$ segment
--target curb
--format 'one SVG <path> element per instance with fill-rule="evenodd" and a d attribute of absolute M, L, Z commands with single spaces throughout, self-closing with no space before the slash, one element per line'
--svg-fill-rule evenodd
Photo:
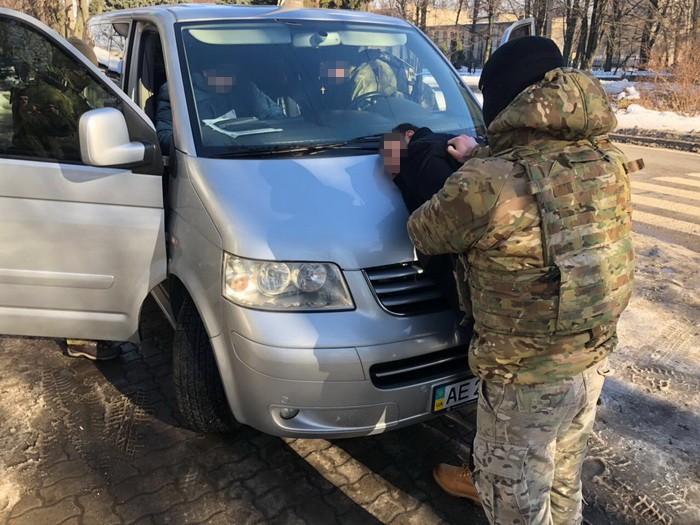
<path fill-rule="evenodd" d="M 619 142 L 655 147 L 671 149 L 694 153 L 700 153 L 700 137 L 695 138 L 691 136 L 685 135 L 681 137 L 671 137 L 648 134 L 638 134 L 637 129 L 630 132 L 626 130 L 621 130 L 617 133 L 609 133 L 609 137 L 613 140 Z"/>

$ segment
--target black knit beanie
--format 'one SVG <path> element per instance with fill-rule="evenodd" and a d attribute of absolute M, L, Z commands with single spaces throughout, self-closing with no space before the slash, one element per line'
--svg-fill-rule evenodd
<path fill-rule="evenodd" d="M 547 72 L 565 65 L 561 52 L 555 43 L 547 38 L 535 36 L 528 36 L 511 41 L 498 48 L 485 63 L 479 82 L 479 87 L 483 95 L 483 115 L 487 128 L 498 114 L 526 88 L 542 79 Z"/>

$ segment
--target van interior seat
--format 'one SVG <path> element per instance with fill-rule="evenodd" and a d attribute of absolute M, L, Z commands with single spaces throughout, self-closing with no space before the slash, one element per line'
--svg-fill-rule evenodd
<path fill-rule="evenodd" d="M 265 61 L 255 61 L 239 59 L 239 63 L 243 65 L 247 77 L 260 89 L 279 105 L 287 117 L 298 117 L 302 113 L 298 98 L 303 89 L 297 78 L 297 74 L 283 56 L 271 57 Z M 250 56 L 256 56 L 255 50 L 251 49 Z"/>

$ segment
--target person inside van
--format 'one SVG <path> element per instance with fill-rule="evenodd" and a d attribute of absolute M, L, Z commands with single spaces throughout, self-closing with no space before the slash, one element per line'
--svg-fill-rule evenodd
<path fill-rule="evenodd" d="M 274 101 L 241 73 L 239 65 L 232 61 L 221 65 L 221 60 L 216 61 L 212 60 L 202 64 L 200 71 L 191 73 L 198 116 L 201 121 L 223 117 L 228 118 L 255 117 L 261 120 L 272 120 L 285 118 L 284 112 Z M 173 134 L 172 115 L 167 81 L 160 88 L 157 101 L 156 128 L 163 155 L 169 153 Z"/>
<path fill-rule="evenodd" d="M 379 59 L 380 51 L 370 49 L 357 53 L 339 53 L 339 56 L 346 56 L 353 59 L 323 61 L 320 66 L 321 94 L 327 108 L 334 109 L 357 109 L 356 104 L 362 101 L 364 97 L 373 96 L 384 96 L 388 97 L 401 96 L 401 93 L 397 91 L 397 77 L 394 71 L 387 61 Z M 352 65 L 356 60 L 360 60 L 360 64 Z"/>
<path fill-rule="evenodd" d="M 372 93 L 380 93 L 388 97 L 397 96 L 402 96 L 398 89 L 398 81 L 396 73 L 382 53 L 377 49 L 367 49 L 359 53 L 365 59 L 356 67 L 352 71 L 351 75 L 352 87 L 352 99 L 355 100 L 360 97 Z"/>

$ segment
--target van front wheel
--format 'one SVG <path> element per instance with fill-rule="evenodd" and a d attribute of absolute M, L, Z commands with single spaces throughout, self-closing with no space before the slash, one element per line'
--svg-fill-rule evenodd
<path fill-rule="evenodd" d="M 200 316 L 192 300 L 187 298 L 181 307 L 174 336 L 173 349 L 173 381 L 179 409 L 185 426 L 193 430 L 209 433 L 228 433 L 235 429 L 236 423 L 230 411 L 207 332 Z"/>

